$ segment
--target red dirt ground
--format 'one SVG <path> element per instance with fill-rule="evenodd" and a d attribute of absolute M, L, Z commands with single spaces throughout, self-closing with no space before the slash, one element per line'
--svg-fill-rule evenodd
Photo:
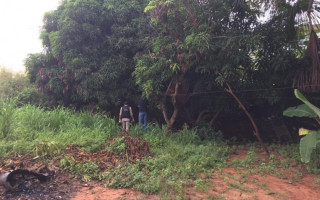
<path fill-rule="evenodd" d="M 100 185 L 94 184 L 92 186 L 79 188 L 79 190 L 72 199 L 73 200 L 120 200 L 118 199 L 132 200 L 141 199 L 156 200 L 161 199 L 155 195 L 146 195 L 140 192 L 135 191 L 130 189 L 117 189 L 107 188 Z"/>
<path fill-rule="evenodd" d="M 308 173 L 304 167 L 291 167 L 287 169 L 281 168 L 277 169 L 282 173 L 281 175 L 253 172 L 246 169 L 232 167 L 229 165 L 233 159 L 246 159 L 248 150 L 238 149 L 230 157 L 225 168 L 215 171 L 213 175 L 203 180 L 205 184 L 200 185 L 194 182 L 187 185 L 184 189 L 184 199 L 197 200 L 215 199 L 238 200 L 310 200 L 320 200 L 320 176 Z M 23 188 L 12 192 L 5 192 L 0 186 L 0 199 L 9 200 L 17 199 L 26 200 L 61 199 L 84 200 L 150 200 L 157 200 L 162 198 L 156 195 L 148 195 L 129 189 L 115 189 L 104 187 L 103 183 L 93 182 L 86 183 L 71 175 L 65 171 L 55 167 L 55 174 L 48 182 L 43 184 L 37 183 L 33 186 L 27 189 Z M 79 152 L 79 149 L 74 148 L 67 153 L 76 152 L 81 159 L 85 159 L 92 156 Z M 39 162 L 28 163 L 34 167 L 40 166 Z M 261 151 L 258 156 L 265 159 L 268 158 Z M 277 160 L 284 159 L 278 154 L 274 153 Z M 94 158 L 99 155 L 94 154 Z M 199 177 L 206 176 L 201 174 Z M 105 152 L 102 152 L 105 158 Z"/>
<path fill-rule="evenodd" d="M 248 179 L 244 182 L 239 181 L 239 172 L 233 168 L 227 168 L 215 174 L 213 179 L 211 179 L 210 184 L 206 191 L 200 192 L 194 189 L 192 185 L 185 190 L 187 198 L 191 200 L 219 199 L 234 200 L 246 200 L 250 199 L 265 200 L 318 200 L 320 199 L 320 185 L 316 183 L 316 177 L 307 174 L 303 175 L 302 179 L 297 182 L 291 182 L 287 179 L 283 179 L 270 175 L 258 175 L 260 174 L 249 175 Z"/>
<path fill-rule="evenodd" d="M 279 177 L 275 175 L 264 173 L 261 174 L 257 172 L 253 173 L 248 170 L 232 167 L 227 167 L 214 173 L 213 177 L 207 180 L 208 186 L 200 192 L 201 191 L 195 189 L 195 184 L 191 184 L 184 190 L 187 198 L 191 200 L 219 199 L 234 200 L 304 200 L 320 200 L 320 176 L 308 173 L 306 169 L 298 167 L 291 167 L 286 169 L 282 168 L 277 169 L 283 174 Z M 231 163 L 233 159 L 247 159 L 247 150 L 241 149 L 237 149 L 234 154 L 230 156 L 228 163 Z M 258 152 L 257 155 L 260 159 L 268 160 L 268 157 L 262 152 Z M 277 160 L 283 160 L 284 158 L 279 154 L 275 152 L 270 152 L 274 154 Z"/>

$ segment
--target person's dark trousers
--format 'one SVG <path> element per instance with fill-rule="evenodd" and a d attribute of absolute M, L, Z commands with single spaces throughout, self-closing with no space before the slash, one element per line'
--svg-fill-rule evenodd
<path fill-rule="evenodd" d="M 145 129 L 147 126 L 147 113 L 145 112 L 139 112 L 139 123 L 140 127 L 142 124 Z"/>

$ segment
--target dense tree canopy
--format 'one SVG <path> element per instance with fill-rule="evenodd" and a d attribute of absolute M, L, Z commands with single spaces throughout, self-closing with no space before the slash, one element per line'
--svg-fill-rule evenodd
<path fill-rule="evenodd" d="M 144 43 L 143 39 L 145 32 L 147 19 L 142 12 L 145 5 L 144 1 L 138 0 L 134 1 L 72 0 L 62 2 L 58 9 L 45 15 L 43 29 L 41 36 L 45 52 L 41 54 L 30 55 L 26 62 L 27 69 L 32 82 L 37 82 L 39 89 L 48 94 L 53 102 L 61 102 L 66 105 L 74 105 L 78 107 L 88 104 L 96 104 L 103 108 L 109 108 L 112 106 L 117 105 L 127 97 L 133 98 L 138 92 L 137 88 L 131 74 L 135 67 L 133 57 L 137 51 L 143 47 Z"/>
<path fill-rule="evenodd" d="M 218 91 L 227 82 L 236 89 L 269 88 L 288 86 L 292 82 L 286 81 L 288 71 L 293 70 L 302 63 L 297 55 L 299 49 L 295 35 L 286 29 L 295 30 L 294 23 L 289 23 L 287 19 L 275 14 L 269 22 L 263 22 L 258 18 L 261 13 L 261 5 L 256 1 L 182 1 L 150 1 L 145 11 L 150 14 L 153 23 L 157 30 L 153 36 L 151 45 L 139 59 L 134 73 L 138 83 L 150 97 L 159 101 L 162 106 L 165 118 L 169 127 L 173 124 L 178 113 L 190 97 L 193 104 L 188 107 L 195 113 L 201 114 L 203 110 L 211 107 L 219 95 L 211 95 L 211 101 L 206 97 L 193 95 L 204 93 L 209 94 Z M 261 92 L 254 97 L 263 97 L 270 102 L 276 102 L 277 92 L 271 90 L 266 93 Z M 171 119 L 167 115 L 165 103 L 169 95 L 174 110 L 171 114 Z M 194 104 L 194 102 L 203 102 L 207 100 L 205 104 Z M 215 105 L 215 109 L 221 109 L 221 103 L 219 106 Z"/>
<path fill-rule="evenodd" d="M 41 34 L 45 53 L 29 55 L 26 64 L 30 80 L 37 83 L 39 89 L 46 93 L 52 101 L 79 107 L 90 104 L 95 104 L 109 111 L 119 105 L 121 100 L 128 99 L 135 102 L 141 91 L 162 113 L 166 123 L 170 128 L 178 121 L 182 123 L 187 122 L 194 125 L 206 116 L 206 121 L 212 124 L 218 113 L 238 109 L 233 100 L 226 100 L 228 94 L 224 92 L 227 84 L 237 91 L 255 90 L 254 92 L 237 94 L 247 107 L 262 107 L 279 102 L 280 97 L 285 94 L 286 90 L 274 90 L 278 88 L 290 88 L 297 71 L 310 67 L 310 60 L 305 54 L 305 46 L 298 45 L 299 40 L 307 34 L 301 34 L 301 24 L 304 20 L 296 20 L 298 16 L 310 9 L 308 0 L 289 1 L 249 0 L 207 0 L 203 1 L 187 0 L 126 0 L 64 0 L 58 9 L 45 15 L 43 30 Z M 265 10 L 269 12 L 268 19 L 262 19 Z"/>

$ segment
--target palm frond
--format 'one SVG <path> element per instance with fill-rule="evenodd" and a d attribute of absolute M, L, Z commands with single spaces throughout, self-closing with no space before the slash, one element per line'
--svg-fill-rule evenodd
<path fill-rule="evenodd" d="M 312 60 L 312 70 L 305 70 L 301 73 L 300 73 L 295 77 L 293 82 L 293 86 L 298 88 L 302 91 L 307 92 L 311 92 L 311 93 L 320 91 L 320 41 L 315 31 L 315 29 L 319 31 L 319 27 L 320 25 L 319 20 L 320 14 L 319 10 L 320 4 L 320 0 L 309 0 L 308 9 L 300 14 L 298 18 L 300 17 L 301 21 L 301 25 L 303 29 L 309 31 L 309 42 L 307 48 L 307 55 L 308 53 Z"/>

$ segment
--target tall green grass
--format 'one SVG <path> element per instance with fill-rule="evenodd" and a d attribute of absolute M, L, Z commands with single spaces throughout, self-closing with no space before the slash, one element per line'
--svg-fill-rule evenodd
<path fill-rule="evenodd" d="M 14 101 L 11 100 L 7 100 L 5 101 L 1 99 L 0 100 L 0 137 L 6 138 L 11 132 L 12 130 L 13 124 L 12 126 L 13 121 L 13 117 L 15 108 L 15 105 Z"/>
<path fill-rule="evenodd" d="M 19 153 L 25 153 L 37 147 L 37 145 L 50 144 L 55 146 L 59 149 L 63 148 L 67 145 L 72 144 L 79 145 L 88 150 L 93 151 L 99 149 L 106 140 L 119 132 L 114 120 L 107 115 L 92 114 L 88 112 L 76 112 L 72 110 L 62 108 L 58 108 L 51 110 L 47 110 L 31 105 L 27 105 L 20 107 L 15 107 L 14 102 L 1 100 L 0 103 L 0 138 L 0 154 L 5 155 L 12 152 Z"/>

